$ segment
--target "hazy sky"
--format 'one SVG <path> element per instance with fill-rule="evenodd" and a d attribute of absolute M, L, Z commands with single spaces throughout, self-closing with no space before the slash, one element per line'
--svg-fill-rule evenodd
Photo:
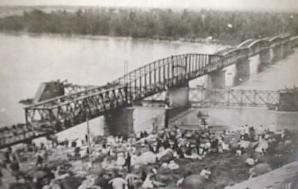
<path fill-rule="evenodd" d="M 0 5 L 85 5 L 108 6 L 121 6 L 125 7 L 129 6 L 138 7 L 157 7 L 164 8 L 190 8 L 194 9 L 203 8 L 228 9 L 248 10 L 263 10 L 261 9 L 270 10 L 298 10 L 298 0 L 0 0 Z"/>

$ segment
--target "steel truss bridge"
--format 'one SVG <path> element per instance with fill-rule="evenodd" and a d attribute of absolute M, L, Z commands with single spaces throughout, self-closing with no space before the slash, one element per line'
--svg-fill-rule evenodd
<path fill-rule="evenodd" d="M 209 90 L 205 89 L 191 88 L 190 91 L 190 95 L 189 99 L 193 107 L 211 107 L 218 106 L 229 107 L 233 106 L 238 107 L 267 107 L 270 109 L 274 108 L 278 108 L 280 93 L 280 91 L 264 90 L 255 90 L 233 89 L 217 89 Z"/>
<path fill-rule="evenodd" d="M 272 48 L 283 47 L 290 49 L 298 45 L 298 37 L 291 37 L 287 35 L 281 35 L 271 38 L 258 39 L 256 40 L 252 39 L 245 42 L 236 47 L 227 49 L 213 54 L 186 54 L 170 56 L 153 62 L 134 70 L 115 80 L 103 86 L 97 87 L 89 87 L 85 89 L 62 96 L 43 101 L 33 105 L 25 107 L 25 118 L 26 122 L 25 126 L 32 134 L 22 139 L 12 140 L 11 136 L 7 137 L 7 134 L 11 133 L 11 128 L 6 129 L 6 132 L 0 132 L 1 135 L 0 148 L 25 141 L 26 140 L 42 136 L 59 132 L 89 120 L 112 112 L 118 109 L 129 106 L 138 101 L 155 94 L 166 90 L 184 85 L 191 80 L 218 70 L 235 63 L 239 60 L 245 58 L 255 55 Z"/>
<path fill-rule="evenodd" d="M 278 106 L 281 92 L 285 92 L 285 90 L 262 90 L 240 89 L 208 89 L 202 87 L 198 87 L 194 88 L 189 88 L 189 106 L 200 108 L 213 107 L 266 107 L 270 109 L 279 107 Z M 142 101 L 148 103 L 158 103 L 169 104 L 169 98 L 167 92 L 163 92 L 152 96 Z"/>

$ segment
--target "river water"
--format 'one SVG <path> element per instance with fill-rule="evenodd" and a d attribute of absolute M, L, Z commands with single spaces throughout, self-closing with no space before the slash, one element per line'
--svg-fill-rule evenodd
<path fill-rule="evenodd" d="M 125 38 L 97 37 L 90 38 L 41 35 L 18 35 L 6 34 L 0 33 L 0 55 L 1 59 L 0 80 L 0 126 L 7 125 L 19 122 L 24 122 L 24 113 L 22 107 L 18 102 L 19 100 L 33 97 L 40 83 L 47 81 L 61 79 L 66 79 L 71 82 L 84 85 L 102 85 L 124 74 L 124 64 L 128 65 L 128 71 L 158 59 L 176 54 L 191 53 L 212 53 L 225 47 L 214 44 L 199 44 L 180 42 L 171 42 L 147 40 L 136 40 Z M 251 76 L 251 79 L 241 86 L 245 88 L 275 89 L 298 84 L 298 77 L 295 73 L 298 67 L 295 61 L 298 59 L 298 53 L 296 53 L 280 63 L 276 64 L 269 68 L 264 72 Z M 162 120 L 163 109 L 155 108 L 151 109 L 145 108 L 140 108 L 134 113 L 135 125 L 146 125 L 143 127 L 149 127 L 154 117 L 158 117 Z M 214 112 L 215 117 L 211 118 L 211 123 L 230 125 L 232 120 L 233 124 L 239 124 L 239 119 L 232 119 L 235 114 L 244 116 L 243 110 L 233 110 L 207 110 L 211 113 Z M 102 118 L 90 121 L 91 128 L 93 133 L 102 133 L 103 125 Z M 71 138 L 81 136 L 85 124 L 72 129 Z M 69 132 L 62 132 L 62 137 L 69 137 Z M 221 111 L 228 112 L 233 112 L 228 115 L 220 113 Z M 225 121 L 226 116 L 230 116 L 230 121 Z M 295 113 L 291 113 L 294 114 L 292 121 L 297 117 Z M 271 120 L 277 120 L 274 114 Z M 245 122 L 249 122 L 250 118 L 246 120 L 241 118 Z M 248 115 L 254 115 L 253 111 Z M 277 121 L 273 121 L 275 125 Z"/>

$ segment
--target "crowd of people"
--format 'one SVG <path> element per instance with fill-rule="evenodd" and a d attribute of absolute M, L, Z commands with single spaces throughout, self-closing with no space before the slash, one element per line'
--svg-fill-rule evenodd
<path fill-rule="evenodd" d="M 73 176 L 69 171 L 63 172 L 59 166 L 49 169 L 47 165 L 51 158 L 49 158 L 49 151 L 54 151 L 58 148 L 63 148 L 67 154 L 67 161 L 88 161 L 88 171 L 94 169 L 95 165 L 100 167 L 97 175 L 91 174 L 86 174 L 84 179 L 77 188 L 87 188 L 120 189 L 124 187 L 129 189 L 140 188 L 153 188 L 168 185 L 158 178 L 159 170 L 179 170 L 181 166 L 178 161 L 182 159 L 188 159 L 192 161 L 202 161 L 210 154 L 232 153 L 236 156 L 247 156 L 245 162 L 251 169 L 249 173 L 251 177 L 259 175 L 252 169 L 258 164 L 264 164 L 262 157 L 267 153 L 273 152 L 279 145 L 283 149 L 291 150 L 291 141 L 290 132 L 286 130 L 278 131 L 272 131 L 261 126 L 257 128 L 245 125 L 234 131 L 228 130 L 215 131 L 206 127 L 200 129 L 190 130 L 184 130 L 177 127 L 169 129 L 164 129 L 153 132 L 143 131 L 139 133 L 134 137 L 108 136 L 96 144 L 95 141 L 91 142 L 88 137 L 79 145 L 77 141 L 64 141 L 56 142 L 55 145 L 48 146 L 42 143 L 38 146 L 33 144 L 28 145 L 26 150 L 32 151 L 35 155 L 34 159 L 35 161 L 34 170 L 46 172 L 37 178 L 33 175 L 26 175 L 25 170 L 20 170 L 20 155 L 9 147 L 4 153 L 4 160 L 2 163 L 2 170 L 9 170 L 13 176 L 15 176 L 17 182 L 24 183 L 30 182 L 34 188 L 47 189 L 51 188 L 54 189 L 63 188 L 60 181 L 68 177 Z M 177 187 L 181 187 L 185 189 L 190 179 L 184 179 L 196 173 L 186 172 L 180 179 L 176 180 Z M 202 169 L 198 175 L 202 179 L 208 181 L 213 177 L 211 169 L 207 166 Z"/>

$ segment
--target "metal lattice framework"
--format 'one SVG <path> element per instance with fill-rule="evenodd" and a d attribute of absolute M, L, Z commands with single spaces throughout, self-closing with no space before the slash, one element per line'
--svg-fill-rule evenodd
<path fill-rule="evenodd" d="M 236 89 L 238 90 L 230 89 L 223 90 L 215 89 L 211 90 L 201 89 L 191 89 L 190 94 L 190 100 L 192 105 L 195 106 L 207 107 L 214 106 L 244 106 L 248 107 L 265 106 L 271 108 L 275 106 L 279 103 L 279 91 L 263 90 L 248 90 Z"/>
<path fill-rule="evenodd" d="M 76 87 L 73 88 L 69 87 L 70 91 L 66 93 L 66 95 L 51 99 L 26 107 L 25 111 L 26 125 L 34 130 L 36 134 L 32 137 L 37 137 L 50 132 L 54 133 L 84 122 L 88 119 L 91 119 L 108 113 L 116 109 L 128 106 L 135 102 L 168 89 L 182 85 L 193 79 L 236 63 L 241 59 L 257 54 L 264 50 L 288 44 L 292 47 L 296 47 L 298 43 L 298 37 L 278 36 L 270 39 L 254 40 L 255 39 L 248 40 L 237 47 L 224 50 L 214 54 L 185 54 L 172 56 L 158 60 L 132 71 L 127 74 L 104 86 L 96 87 L 88 87 L 84 88 Z M 258 101 L 251 101 L 248 97 L 241 93 L 242 99 L 247 99 L 241 103 L 258 103 Z M 255 97 L 260 99 L 265 98 L 259 92 Z M 232 91 L 228 98 L 235 96 L 240 96 Z M 229 103 L 238 103 L 237 98 L 233 98 L 237 101 L 229 101 Z M 7 145 L 18 142 L 17 141 L 8 143 L 4 142 Z M 219 96 L 221 92 L 217 92 Z"/>
<path fill-rule="evenodd" d="M 103 114 L 108 111 L 121 107 L 126 106 L 128 101 L 127 96 L 127 87 L 113 87 L 108 89 L 100 88 L 96 88 L 86 91 L 79 92 L 68 95 L 43 102 L 30 107 L 25 108 L 26 118 L 26 122 L 32 125 L 37 125 L 39 129 L 44 129 L 50 126 L 55 126 L 55 130 L 59 131 L 81 123 L 86 121 L 86 119 L 91 119 Z"/>

